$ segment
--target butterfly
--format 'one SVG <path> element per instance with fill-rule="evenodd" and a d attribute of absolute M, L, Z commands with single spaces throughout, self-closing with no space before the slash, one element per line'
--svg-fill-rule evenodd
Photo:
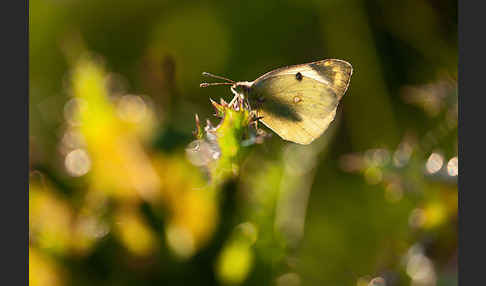
<path fill-rule="evenodd" d="M 256 110 L 257 116 L 261 122 L 285 140 L 301 144 L 309 144 L 323 134 L 335 117 L 338 104 L 348 88 L 353 70 L 351 64 L 345 61 L 336 59 L 326 59 L 320 61 L 284 67 L 273 70 L 259 77 L 251 82 L 246 81 L 236 82 L 226 78 L 208 73 L 202 73 L 204 75 L 224 80 L 227 82 L 211 83 L 201 83 L 201 87 L 217 85 L 231 85 L 232 92 L 245 98 L 252 109 Z"/>

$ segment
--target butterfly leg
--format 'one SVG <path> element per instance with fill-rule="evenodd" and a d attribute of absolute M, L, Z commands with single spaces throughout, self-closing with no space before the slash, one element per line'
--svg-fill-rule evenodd
<path fill-rule="evenodd" d="M 236 93 L 235 94 L 235 95 L 228 105 L 231 106 L 233 106 L 238 99 L 240 95 Z"/>

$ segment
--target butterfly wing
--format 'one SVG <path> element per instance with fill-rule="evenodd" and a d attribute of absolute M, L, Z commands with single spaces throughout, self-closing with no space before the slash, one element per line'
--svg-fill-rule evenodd
<path fill-rule="evenodd" d="M 309 144 L 326 130 L 334 118 L 339 101 L 346 91 L 353 70 L 349 63 L 339 60 L 324 60 L 316 62 L 277 69 L 262 76 L 255 81 L 250 90 L 248 98 L 253 109 L 257 110 L 258 115 L 263 117 L 260 121 L 284 139 L 290 141 L 301 144 Z"/>

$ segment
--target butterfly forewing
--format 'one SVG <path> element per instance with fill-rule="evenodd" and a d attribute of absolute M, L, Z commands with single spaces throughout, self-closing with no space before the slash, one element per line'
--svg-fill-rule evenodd
<path fill-rule="evenodd" d="M 252 86 L 249 96 L 250 105 L 257 110 L 258 116 L 263 116 L 262 122 L 284 139 L 301 144 L 309 144 L 323 133 L 335 117 L 337 105 L 347 88 L 352 71 L 351 65 L 345 61 L 337 60 L 326 60 L 312 63 L 281 68 L 270 72 L 257 79 Z"/>

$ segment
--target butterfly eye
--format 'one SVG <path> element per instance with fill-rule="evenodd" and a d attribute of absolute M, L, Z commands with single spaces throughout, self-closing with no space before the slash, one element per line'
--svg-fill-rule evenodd
<path fill-rule="evenodd" d="M 301 81 L 303 77 L 301 73 L 299 71 L 296 75 L 296 79 L 299 81 Z"/>

